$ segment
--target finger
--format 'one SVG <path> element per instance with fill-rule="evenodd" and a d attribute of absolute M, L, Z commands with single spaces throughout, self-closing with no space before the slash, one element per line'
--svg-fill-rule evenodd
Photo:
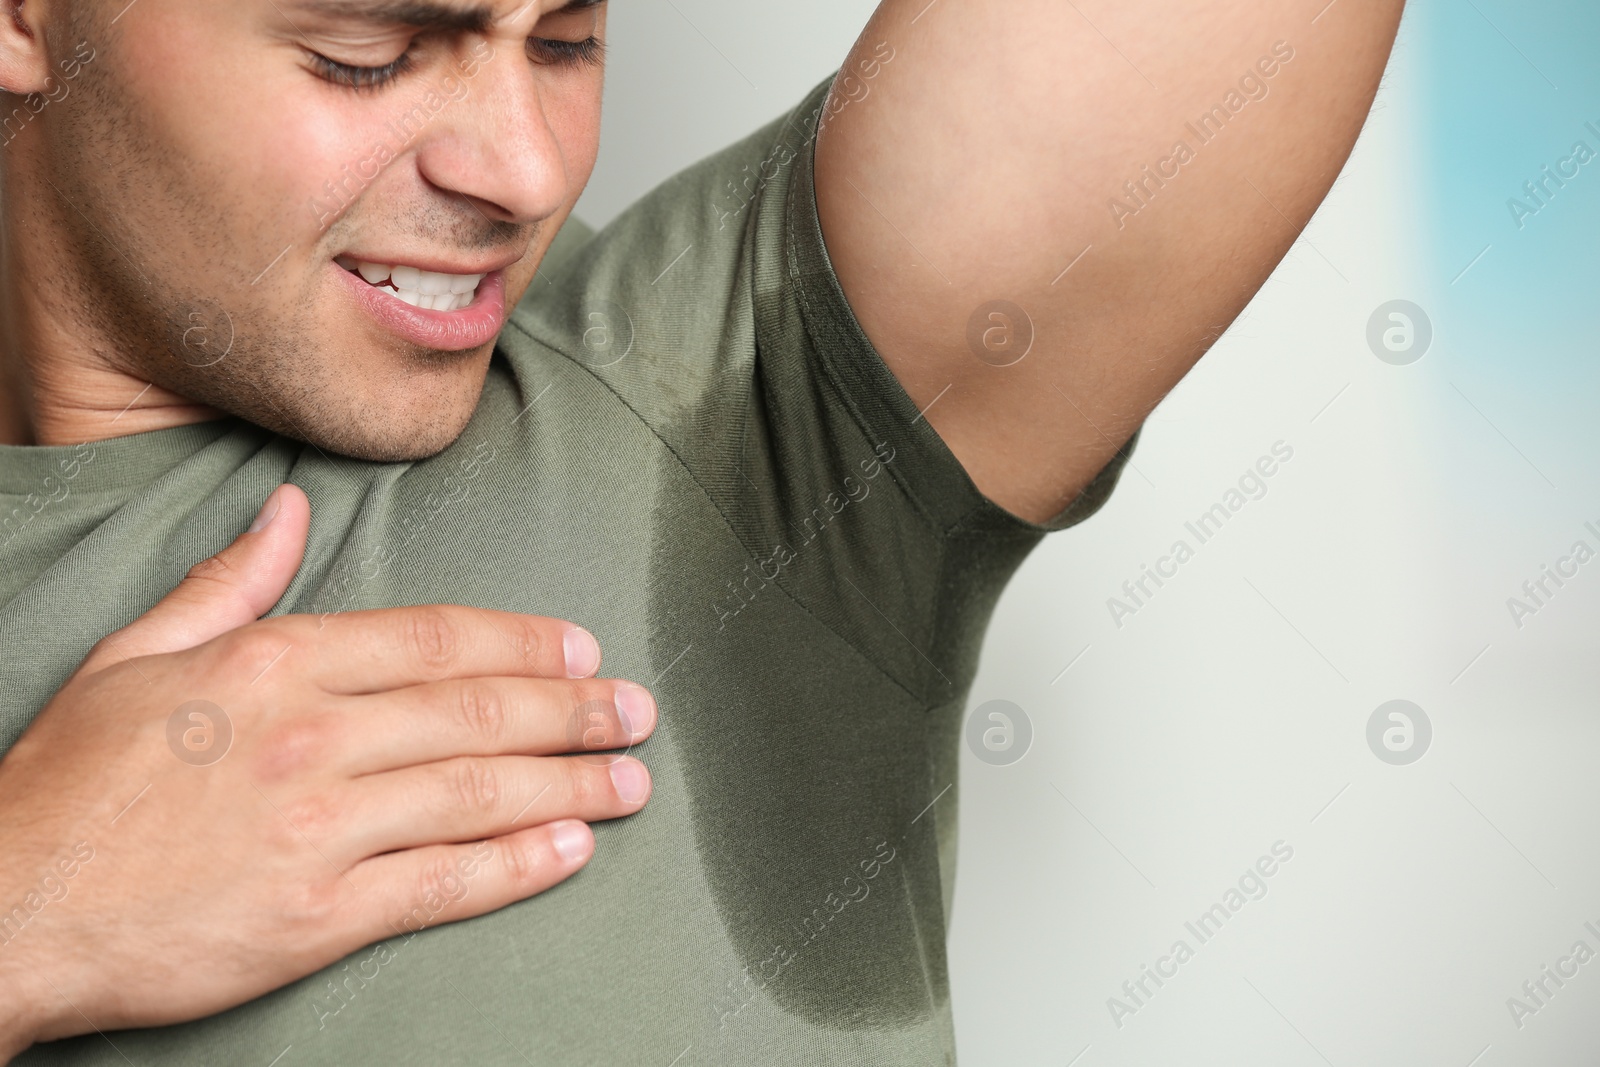
<path fill-rule="evenodd" d="M 646 688 L 625 680 L 563 680 L 492 677 L 437 682 L 346 699 L 333 715 L 339 766 L 352 775 L 363 775 L 461 756 L 541 755 L 612 752 L 637 744 L 651 735 L 657 720 L 656 702 Z"/>
<path fill-rule="evenodd" d="M 378 856 L 357 865 L 347 876 L 359 888 L 358 905 L 367 942 L 398 936 L 409 936 L 430 926 L 478 916 L 540 893 L 569 877 L 591 859 L 595 845 L 591 829 L 579 820 L 562 820 L 468 844 L 426 846 Z"/>
<path fill-rule="evenodd" d="M 132 658 L 189 649 L 262 617 L 279 601 L 302 562 L 309 525 L 309 503 L 301 488 L 284 483 L 268 496 L 252 525 L 221 552 L 196 564 L 171 592 L 137 620 L 99 641 L 78 670 L 90 671 Z"/>
<path fill-rule="evenodd" d="M 639 760 L 625 756 L 607 764 L 566 757 L 499 756 L 459 758 L 358 778 L 342 787 L 335 805 L 340 816 L 330 822 L 339 839 L 328 846 L 344 856 L 365 856 L 437 843 L 467 842 L 566 817 L 594 821 L 630 815 L 644 806 L 652 789 L 649 772 Z"/>
<path fill-rule="evenodd" d="M 592 676 L 599 667 L 600 649 L 590 632 L 562 619 L 454 605 L 426 605 L 358 611 L 320 616 L 293 616 L 273 621 L 287 640 L 312 652 L 306 675 L 330 692 L 348 694 L 372 693 L 451 679 L 487 676 L 574 678 Z"/>

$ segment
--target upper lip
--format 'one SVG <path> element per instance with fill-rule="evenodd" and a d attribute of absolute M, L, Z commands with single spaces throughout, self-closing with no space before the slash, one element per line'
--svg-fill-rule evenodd
<path fill-rule="evenodd" d="M 335 260 L 345 258 L 360 262 L 396 266 L 406 266 L 434 273 L 457 275 L 486 275 L 510 266 L 522 259 L 522 254 L 507 254 L 494 260 L 471 263 L 464 260 L 452 260 L 424 255 L 391 254 L 348 251 L 335 256 Z"/>

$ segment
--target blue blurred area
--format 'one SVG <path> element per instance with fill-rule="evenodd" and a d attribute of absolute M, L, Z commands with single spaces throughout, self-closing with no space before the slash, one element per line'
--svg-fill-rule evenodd
<path fill-rule="evenodd" d="M 1540 418 L 1517 420 L 1546 445 L 1577 445 L 1579 432 L 1592 441 L 1587 416 L 1596 395 L 1595 341 L 1600 289 L 1600 65 L 1600 5 L 1592 0 L 1424 0 L 1410 10 L 1409 46 L 1417 50 L 1423 143 L 1415 190 L 1420 234 L 1425 235 L 1436 314 L 1450 340 L 1450 356 L 1464 374 L 1514 393 L 1536 394 L 1540 405 L 1510 405 Z M 1595 155 L 1586 165 L 1566 164 L 1577 176 L 1547 179 L 1580 141 Z M 1515 200 L 1536 211 L 1517 220 L 1508 203 Z M 1524 189 L 1527 182 L 1542 183 L 1543 206 Z"/>

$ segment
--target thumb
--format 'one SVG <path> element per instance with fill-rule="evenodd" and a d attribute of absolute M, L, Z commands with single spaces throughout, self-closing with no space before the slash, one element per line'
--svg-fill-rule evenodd
<path fill-rule="evenodd" d="M 282 596 L 302 562 L 309 526 L 309 502 L 300 487 L 285 483 L 271 493 L 251 526 L 219 553 L 196 564 L 169 594 L 133 623 L 100 641 L 78 669 L 81 674 L 136 657 L 173 652 L 193 647 L 265 615 Z"/>

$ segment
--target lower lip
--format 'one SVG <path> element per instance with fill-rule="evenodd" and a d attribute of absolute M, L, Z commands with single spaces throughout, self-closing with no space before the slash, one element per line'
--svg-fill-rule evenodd
<path fill-rule="evenodd" d="M 461 351 L 477 348 L 494 340 L 502 329 L 506 318 L 504 272 L 496 270 L 485 275 L 480 281 L 471 304 L 457 311 L 438 311 L 411 306 L 386 289 L 370 285 L 357 274 L 330 262 L 330 267 L 343 278 L 362 307 L 383 327 L 400 338 L 422 347 L 440 351 Z"/>

